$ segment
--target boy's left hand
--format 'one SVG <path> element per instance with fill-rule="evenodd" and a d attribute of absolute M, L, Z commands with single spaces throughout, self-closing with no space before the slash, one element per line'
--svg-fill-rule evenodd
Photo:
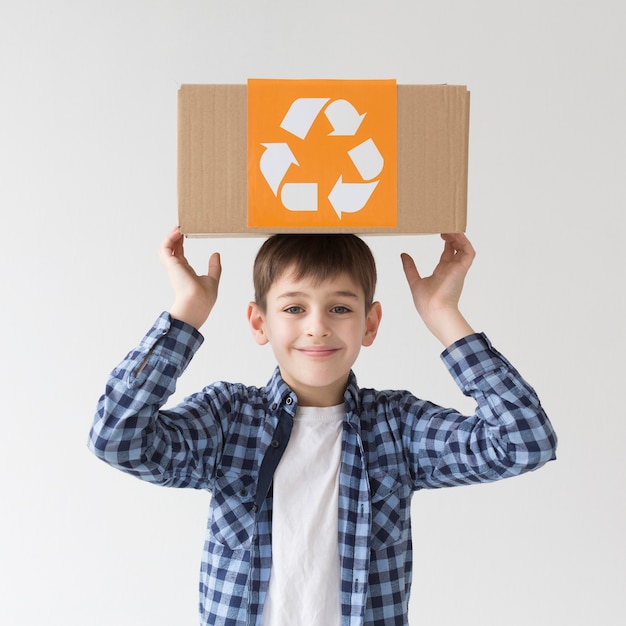
<path fill-rule="evenodd" d="M 466 275 L 475 257 L 475 250 L 465 235 L 461 233 L 440 235 L 445 243 L 441 257 L 431 276 L 422 278 L 412 258 L 406 252 L 401 255 L 404 270 L 417 311 L 430 331 L 446 346 L 474 331 L 461 314 L 458 307 Z"/>

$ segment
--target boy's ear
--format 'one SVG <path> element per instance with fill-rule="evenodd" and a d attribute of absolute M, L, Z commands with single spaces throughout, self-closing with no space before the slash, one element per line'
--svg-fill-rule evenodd
<path fill-rule="evenodd" d="M 263 345 L 267 344 L 269 340 L 266 335 L 265 330 L 265 326 L 263 314 L 256 302 L 249 302 L 247 310 L 247 317 L 254 339 L 259 345 Z"/>
<path fill-rule="evenodd" d="M 380 302 L 373 302 L 367 315 L 365 331 L 362 341 L 362 346 L 367 347 L 373 343 L 382 319 L 382 307 Z"/>

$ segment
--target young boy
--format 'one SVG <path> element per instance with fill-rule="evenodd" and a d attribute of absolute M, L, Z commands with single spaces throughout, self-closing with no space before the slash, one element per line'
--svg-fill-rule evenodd
<path fill-rule="evenodd" d="M 463 392 L 476 400 L 476 413 L 468 417 L 417 398 L 408 392 L 359 389 L 351 369 L 362 346 L 373 344 L 381 319 L 381 304 L 374 301 L 376 270 L 370 249 L 354 235 L 273 235 L 261 246 L 254 265 L 255 301 L 248 305 L 248 320 L 256 343 L 272 345 L 278 366 L 266 387 L 258 388 L 223 382 L 214 383 L 170 410 L 161 409 L 202 340 L 199 330 L 215 304 L 221 270 L 219 255 L 211 255 L 207 275 L 198 276 L 185 260 L 182 235 L 174 228 L 159 250 L 175 294 L 173 306 L 161 316 L 139 345 L 113 372 L 99 404 L 90 436 L 90 448 L 101 460 L 145 480 L 168 486 L 207 489 L 212 495 L 200 580 L 200 624 L 272 626 L 407 625 L 412 566 L 410 503 L 415 490 L 491 481 L 534 470 L 555 457 L 556 437 L 534 391 L 483 336 L 474 332 L 457 308 L 464 280 L 475 253 L 463 234 L 444 235 L 444 252 L 431 277 L 422 278 L 408 254 L 401 259 L 416 308 L 425 324 L 446 348 L 441 357 Z"/>

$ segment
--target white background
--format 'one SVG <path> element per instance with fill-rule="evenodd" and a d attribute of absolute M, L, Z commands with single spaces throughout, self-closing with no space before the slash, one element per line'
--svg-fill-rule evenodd
<path fill-rule="evenodd" d="M 0 12 L 0 208 L 2 212 L 0 504 L 0 622 L 9 626 L 180 626 L 196 624 L 197 576 L 209 498 L 205 493 L 157 488 L 117 472 L 93 458 L 84 447 L 95 406 L 109 371 L 140 338 L 172 296 L 156 254 L 162 238 L 176 222 L 176 95 L 180 83 L 244 83 L 248 77 L 306 78 L 395 78 L 400 83 L 465 83 L 472 93 L 469 182 L 468 233 L 479 253 L 462 302 L 467 318 L 512 360 L 539 393 L 560 437 L 559 459 L 539 472 L 501 483 L 417 494 L 413 501 L 415 572 L 410 611 L 413 625 L 614 625 L 626 623 L 625 554 L 624 278 L 626 58 L 624 4 L 618 0 L 435 1 L 341 2 L 162 0 L 2 1 Z M 434 401 L 471 410 L 439 362 L 439 347 L 419 323 L 400 269 L 399 251 L 412 251 L 424 272 L 433 267 L 441 248 L 437 236 L 391 237 L 367 237 L 377 259 L 385 318 L 376 345 L 363 351 L 356 368 L 361 386 L 406 387 Z M 195 239 L 186 246 L 196 267 L 202 270 L 211 250 L 222 251 L 224 270 L 220 300 L 205 330 L 206 343 L 181 381 L 176 398 L 218 378 L 263 385 L 274 367 L 271 351 L 254 345 L 245 322 L 245 306 L 252 295 L 250 267 L 261 239 Z"/>

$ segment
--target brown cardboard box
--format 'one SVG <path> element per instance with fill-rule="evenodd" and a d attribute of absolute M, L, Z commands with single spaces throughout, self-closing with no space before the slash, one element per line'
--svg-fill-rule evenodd
<path fill-rule="evenodd" d="M 466 226 L 469 117 L 469 93 L 465 86 L 433 85 L 397 85 L 397 223 L 396 227 L 358 228 L 335 227 L 253 228 L 248 226 L 247 85 L 182 85 L 178 97 L 178 217 L 181 231 L 188 236 L 247 235 L 264 235 L 270 232 L 344 232 L 396 234 L 462 232 Z"/>

